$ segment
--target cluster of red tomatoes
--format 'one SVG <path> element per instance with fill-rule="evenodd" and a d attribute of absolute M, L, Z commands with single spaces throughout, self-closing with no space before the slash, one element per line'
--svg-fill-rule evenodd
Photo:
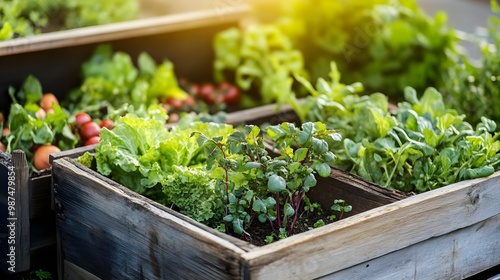
<path fill-rule="evenodd" d="M 114 126 L 114 121 L 107 119 L 102 120 L 99 124 L 97 122 L 93 121 L 92 117 L 88 114 L 84 112 L 80 112 L 75 115 L 75 125 L 77 129 L 77 132 L 81 139 L 83 145 L 86 146 L 96 144 L 98 144 L 100 139 L 100 133 L 102 128 L 105 127 L 111 130 Z"/>
<path fill-rule="evenodd" d="M 177 122 L 179 119 L 179 113 L 183 112 L 198 111 L 203 111 L 200 107 L 209 107 L 209 111 L 216 111 L 224 109 L 228 106 L 234 106 L 238 104 L 241 97 L 241 93 L 238 87 L 228 82 L 223 82 L 217 85 L 208 82 L 197 84 L 199 83 L 191 83 L 184 79 L 180 79 L 180 85 L 188 94 L 187 98 L 181 99 L 169 98 L 163 102 L 163 106 L 169 114 L 169 122 Z"/>

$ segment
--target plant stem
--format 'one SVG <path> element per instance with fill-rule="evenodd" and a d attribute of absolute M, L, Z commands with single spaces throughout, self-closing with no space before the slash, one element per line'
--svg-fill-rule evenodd
<path fill-rule="evenodd" d="M 277 193 L 275 194 L 276 206 L 276 212 L 278 228 L 281 228 L 282 226 L 281 216 L 280 211 L 281 213 L 280 209 L 279 198 L 279 193 Z"/>

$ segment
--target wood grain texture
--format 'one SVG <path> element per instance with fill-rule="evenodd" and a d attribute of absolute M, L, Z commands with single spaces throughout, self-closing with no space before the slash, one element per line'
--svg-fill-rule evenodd
<path fill-rule="evenodd" d="M 464 279 L 495 266 L 500 265 L 500 215 L 496 215 L 478 223 L 443 235 L 434 237 L 363 263 L 321 278 L 322 279 L 368 279 L 375 280 L 398 279 Z"/>
<path fill-rule="evenodd" d="M 38 177 L 30 178 L 28 182 L 29 194 L 29 211 L 30 219 L 38 217 L 50 216 L 54 218 L 54 214 L 52 210 L 52 178 L 50 174 Z"/>
<path fill-rule="evenodd" d="M 29 169 L 28 167 L 25 153 L 20 150 L 14 150 L 12 154 L 12 163 L 15 169 L 15 177 L 16 175 L 15 184 L 16 188 L 15 195 L 16 221 L 15 219 L 16 228 L 15 244 L 16 252 L 16 271 L 24 271 L 30 269 L 30 227 L 29 204 Z"/>
<path fill-rule="evenodd" d="M 6 153 L 0 152 L 0 218 L 2 221 L 6 221 L 8 214 L 8 176 L 9 166 L 12 166 L 12 159 L 11 155 Z M 3 272 L 8 272 L 7 256 L 9 248 L 8 240 L 9 232 L 8 227 L 0 227 L 0 267 Z"/>
<path fill-rule="evenodd" d="M 111 41 L 158 34 L 200 27 L 204 27 L 227 22 L 233 22 L 239 19 L 248 13 L 249 7 L 245 5 L 230 7 L 232 8 L 224 10 L 216 9 L 209 9 L 184 13 L 166 15 L 98 26 L 92 26 L 42 34 L 0 42 L 0 56 L 4 56 L 66 47 L 79 46 L 89 44 L 103 43 Z"/>
<path fill-rule="evenodd" d="M 444 235 L 481 222 L 500 213 L 500 171 L 487 178 L 465 181 L 421 194 L 347 218 L 336 223 L 253 250 L 244 255 L 250 279 L 270 279 L 278 277 L 285 277 L 289 279 L 309 279 L 324 276 L 413 245 L 436 236 Z M 443 259 L 442 265 L 446 265 Z"/>

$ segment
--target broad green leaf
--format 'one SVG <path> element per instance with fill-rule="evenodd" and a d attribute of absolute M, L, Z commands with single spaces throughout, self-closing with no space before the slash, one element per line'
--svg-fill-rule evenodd
<path fill-rule="evenodd" d="M 288 203 L 286 205 L 285 203 L 284 210 L 284 215 L 290 217 L 294 215 L 295 213 L 295 211 L 293 207 Z"/>
<path fill-rule="evenodd" d="M 244 167 L 246 171 L 247 170 L 254 169 L 254 168 L 258 169 L 262 169 L 262 165 L 258 162 L 247 162 Z"/>
<path fill-rule="evenodd" d="M 270 139 L 274 141 L 275 140 L 284 136 L 287 133 L 278 125 L 274 125 L 276 126 L 269 126 L 267 129 L 267 134 L 269 138 Z"/>
<path fill-rule="evenodd" d="M 269 177 L 268 184 L 268 190 L 271 192 L 276 193 L 282 191 L 286 189 L 286 182 L 284 178 L 278 175 L 271 175 L 273 176 Z"/>
<path fill-rule="evenodd" d="M 328 144 L 325 140 L 319 139 L 315 137 L 312 137 L 312 149 L 316 152 L 320 154 L 322 154 L 328 152 Z"/>
<path fill-rule="evenodd" d="M 325 178 L 329 176 L 331 172 L 331 167 L 326 163 L 323 163 L 316 165 L 315 169 L 321 177 L 325 177 Z"/>
<path fill-rule="evenodd" d="M 267 213 L 267 208 L 265 204 L 262 200 L 258 199 L 256 199 L 253 204 L 252 209 L 254 211 L 262 213 Z"/>
<path fill-rule="evenodd" d="M 308 149 L 306 148 L 300 148 L 296 150 L 295 149 L 294 156 L 294 161 L 299 162 L 303 161 L 306 157 L 308 153 Z"/>
<path fill-rule="evenodd" d="M 309 174 L 306 178 L 304 182 L 304 188 L 308 189 L 315 186 L 317 183 L 317 181 L 314 175 L 313 174 Z"/>

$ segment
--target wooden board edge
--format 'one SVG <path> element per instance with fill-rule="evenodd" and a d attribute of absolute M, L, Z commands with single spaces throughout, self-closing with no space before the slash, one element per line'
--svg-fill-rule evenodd
<path fill-rule="evenodd" d="M 397 279 L 464 279 L 478 274 L 500 264 L 500 239 L 491 238 L 497 233 L 500 226 L 500 215 L 496 215 L 481 222 L 447 234 L 431 238 L 402 249 L 356 265 L 326 276 L 320 279 L 370 279 L 374 280 Z"/>
<path fill-rule="evenodd" d="M 100 278 L 91 273 L 76 265 L 68 261 L 63 261 L 63 268 L 64 268 L 61 276 L 60 279 L 71 280 L 100 280 Z"/>
<path fill-rule="evenodd" d="M 249 9 L 249 5 L 243 5 L 240 7 L 234 7 L 222 13 L 216 9 L 212 10 L 205 10 L 160 16 L 156 17 L 109 24 L 97 26 L 92 26 L 42 34 L 0 42 L 0 56 L 10 55 L 51 49 L 89 44 L 99 43 L 116 40 L 153 35 L 169 32 L 180 31 L 188 29 L 226 23 L 224 22 L 238 21 L 248 13 Z"/>
<path fill-rule="evenodd" d="M 111 190 L 117 195 L 122 196 L 134 203 L 141 205 L 149 211 L 162 218 L 168 219 L 182 227 L 188 232 L 193 233 L 197 236 L 202 236 L 211 243 L 217 243 L 238 255 L 243 254 L 254 247 L 246 243 L 233 237 L 228 236 L 216 230 L 202 224 L 163 205 L 141 195 L 119 184 L 82 165 L 77 163 L 72 158 L 61 158 L 54 161 L 53 165 L 70 171 L 96 182 L 102 186 Z M 55 193 L 58 186 L 54 185 Z M 202 232 L 207 234 L 198 234 Z"/>
<path fill-rule="evenodd" d="M 320 277 L 409 246 L 430 238 L 446 234 L 482 221 L 500 213 L 500 208 L 497 203 L 500 199 L 500 171 L 489 177 L 465 181 L 404 199 L 345 219 L 332 224 L 261 247 L 251 251 L 243 256 L 252 274 L 252 278 L 266 275 L 266 277 L 293 277 L 293 275 L 301 275 L 308 278 Z M 315 262 L 329 264 L 316 270 Z M 287 270 L 279 269 L 286 266 Z M 282 274 L 285 270 L 287 275 Z"/>

